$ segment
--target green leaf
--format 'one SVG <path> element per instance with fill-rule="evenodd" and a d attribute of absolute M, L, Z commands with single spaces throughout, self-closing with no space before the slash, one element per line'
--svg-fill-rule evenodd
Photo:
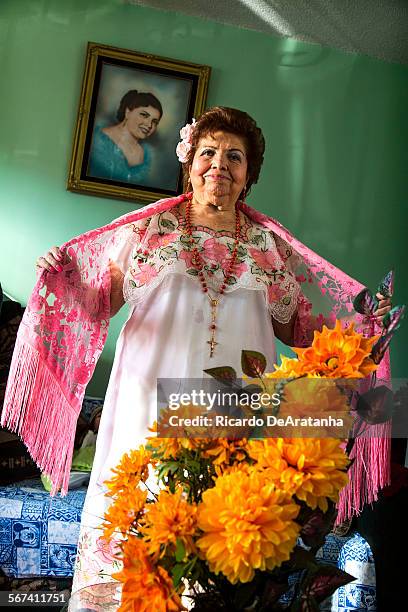
<path fill-rule="evenodd" d="M 261 610 L 273 610 L 273 607 L 282 595 L 287 591 L 289 587 L 287 578 L 282 582 L 274 578 L 268 578 L 265 583 L 261 598 Z"/>
<path fill-rule="evenodd" d="M 160 258 L 164 260 L 172 257 L 176 255 L 177 254 L 177 250 L 173 247 L 169 246 L 160 250 Z"/>
<path fill-rule="evenodd" d="M 292 553 L 288 562 L 288 564 L 293 571 L 296 571 L 306 569 L 315 570 L 318 566 L 315 557 L 314 553 L 303 548 L 299 546 L 296 546 Z"/>
<path fill-rule="evenodd" d="M 190 242 L 190 237 L 185 235 L 181 235 L 179 239 L 182 244 L 188 245 L 192 244 Z"/>
<path fill-rule="evenodd" d="M 380 385 L 368 391 L 359 397 L 356 408 L 356 411 L 361 419 L 370 424 L 374 424 L 383 423 L 387 421 L 391 418 L 393 409 L 393 393 L 389 388 L 384 385 Z"/>
<path fill-rule="evenodd" d="M 242 388 L 240 395 L 244 395 L 249 397 L 249 398 L 254 394 L 258 394 L 263 392 L 263 389 L 260 385 L 252 384 Z"/>
<path fill-rule="evenodd" d="M 300 535 L 305 545 L 311 547 L 315 550 L 317 550 L 324 545 L 326 536 L 330 531 L 333 525 L 336 515 L 336 510 L 334 504 L 331 503 L 327 511 L 325 512 L 317 508 L 312 511 L 303 522 L 303 526 Z"/>
<path fill-rule="evenodd" d="M 294 612 L 319 612 L 320 610 L 320 606 L 312 596 L 302 596 L 302 597 L 299 603 L 299 607 L 294 608 Z"/>
<path fill-rule="evenodd" d="M 200 562 L 197 556 L 196 556 L 191 560 L 191 564 L 189 568 L 189 576 L 190 584 L 194 584 L 198 579 L 202 572 L 202 568 L 200 564 Z M 201 565 L 205 562 L 201 561 Z"/>
<path fill-rule="evenodd" d="M 251 239 L 252 244 L 259 245 L 263 244 L 264 240 L 263 236 L 261 234 L 259 234 L 255 236 Z"/>
<path fill-rule="evenodd" d="M 194 276 L 198 276 L 198 270 L 194 268 L 189 268 L 188 270 L 187 268 L 187 273 Z"/>
<path fill-rule="evenodd" d="M 177 562 L 179 562 L 183 561 L 186 555 L 186 551 L 183 543 L 181 539 L 177 537 L 176 543 L 175 558 Z"/>
<path fill-rule="evenodd" d="M 171 571 L 174 587 L 177 588 L 180 583 L 182 578 L 183 578 L 185 569 L 185 564 L 181 563 L 177 563 L 172 569 L 172 571 Z"/>
<path fill-rule="evenodd" d="M 264 372 L 266 368 L 266 360 L 265 356 L 261 353 L 256 351 L 247 350 L 243 350 L 241 354 L 241 365 L 243 373 L 251 377 L 261 377 Z"/>
<path fill-rule="evenodd" d="M 189 459 L 185 466 L 188 470 L 194 474 L 196 474 L 200 475 L 202 470 L 201 465 L 199 461 L 193 459 Z"/>
<path fill-rule="evenodd" d="M 251 273 L 253 274 L 257 274 L 261 275 L 265 272 L 261 268 L 256 265 L 251 265 Z"/>
<path fill-rule="evenodd" d="M 171 220 L 165 219 L 161 219 L 160 224 L 164 227 L 170 228 L 171 229 L 175 229 L 176 226 L 175 225 Z"/>
<path fill-rule="evenodd" d="M 204 372 L 221 382 L 235 382 L 237 379 L 237 375 L 235 369 L 230 366 L 220 366 L 213 368 L 205 369 Z"/>
<path fill-rule="evenodd" d="M 195 565 L 197 560 L 196 555 L 190 559 L 183 563 L 181 562 L 176 563 L 172 569 L 171 572 L 173 579 L 173 583 L 176 588 L 180 583 L 182 578 L 188 578 L 189 574 L 193 569 Z"/>
<path fill-rule="evenodd" d="M 172 474 L 176 472 L 177 471 L 179 467 L 179 463 L 177 461 L 167 462 L 167 471 Z"/>
<path fill-rule="evenodd" d="M 234 604 L 236 610 L 241 610 L 247 607 L 250 607 L 254 601 L 259 590 L 259 580 L 254 579 L 248 583 L 240 583 L 236 584 L 234 588 Z"/>
<path fill-rule="evenodd" d="M 179 469 L 179 465 L 178 462 L 174 461 L 166 461 L 168 462 L 164 462 L 158 466 L 156 470 L 157 476 L 158 478 L 162 480 L 163 479 L 170 474 L 170 475 L 175 473 Z"/>

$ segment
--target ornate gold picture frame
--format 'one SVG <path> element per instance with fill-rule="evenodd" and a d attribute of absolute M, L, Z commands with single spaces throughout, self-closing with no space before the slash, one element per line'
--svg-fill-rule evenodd
<path fill-rule="evenodd" d="M 147 203 L 166 197 L 174 196 L 182 192 L 182 179 L 181 166 L 175 154 L 180 128 L 202 113 L 205 107 L 210 71 L 210 67 L 117 48 L 90 42 L 87 48 L 87 54 L 67 185 L 68 190 L 81 193 Z"/>

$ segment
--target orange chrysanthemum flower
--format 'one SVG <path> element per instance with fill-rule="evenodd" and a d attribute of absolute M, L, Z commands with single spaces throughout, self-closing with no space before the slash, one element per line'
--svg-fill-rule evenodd
<path fill-rule="evenodd" d="M 141 444 L 138 450 L 134 450 L 129 453 L 125 453 L 117 467 L 111 470 L 116 475 L 105 482 L 109 490 L 107 494 L 111 496 L 115 496 L 131 488 L 136 488 L 141 481 L 145 482 L 149 475 L 149 465 L 154 463 L 151 453 Z"/>
<path fill-rule="evenodd" d="M 262 439 L 256 439 L 248 441 L 248 456 L 256 462 L 256 469 L 268 469 L 272 480 L 278 484 L 280 475 L 287 467 L 287 463 L 282 456 L 282 449 L 281 444 L 278 443 L 278 438 L 266 438 Z"/>
<path fill-rule="evenodd" d="M 183 491 L 180 487 L 175 493 L 164 490 L 160 491 L 157 501 L 149 506 L 143 520 L 143 523 L 139 530 L 142 535 L 147 546 L 148 553 L 156 559 L 163 556 L 166 552 L 171 553 L 175 552 L 177 539 L 181 540 L 184 546 L 187 555 L 196 552 L 193 537 L 196 531 L 196 522 L 197 508 L 195 504 L 191 504 L 186 501 Z"/>
<path fill-rule="evenodd" d="M 265 478 L 274 483 L 276 487 L 284 491 L 292 497 L 296 495 L 297 490 L 303 481 L 303 475 L 296 472 L 283 457 L 283 451 L 282 446 L 278 441 L 283 439 L 273 438 L 267 438 L 262 440 L 252 440 L 249 444 L 248 455 L 256 462 L 253 468 L 264 472 Z"/>
<path fill-rule="evenodd" d="M 247 456 L 246 452 L 247 440 L 246 438 L 233 439 L 225 438 L 216 438 L 210 442 L 203 452 L 203 456 L 211 459 L 214 465 L 223 468 L 240 462 L 245 460 Z"/>
<path fill-rule="evenodd" d="M 119 532 L 123 534 L 128 533 L 135 524 L 143 510 L 147 499 L 147 491 L 143 491 L 138 488 L 131 488 L 120 493 L 117 498 L 110 506 L 105 513 L 103 526 L 104 530 L 104 537 L 108 538 Z"/>
<path fill-rule="evenodd" d="M 175 428 L 169 431 L 169 437 L 165 437 L 151 436 L 147 437 L 147 447 L 155 456 L 163 460 L 172 459 L 176 459 L 181 451 L 184 449 L 192 450 L 201 447 L 205 442 L 205 440 L 186 437 L 185 432 Z M 155 433 L 158 431 L 158 425 L 156 420 L 153 425 L 149 430 Z"/>
<path fill-rule="evenodd" d="M 318 377 L 301 377 L 285 383 L 281 394 L 282 398 L 276 416 L 287 424 L 274 426 L 274 437 L 303 437 L 306 433 L 308 437 L 317 437 L 334 436 L 344 438 L 348 436 L 352 423 L 349 400 L 336 380 L 330 378 L 326 379 Z M 271 384 L 275 383 L 275 380 L 266 380 L 266 388 L 269 394 L 275 393 L 275 387 L 270 388 Z M 306 429 L 302 426 L 302 419 L 311 420 Z M 330 424 L 329 417 L 337 421 L 335 428 Z M 269 414 L 270 410 L 266 409 L 264 413 Z"/>
<path fill-rule="evenodd" d="M 288 468 L 281 474 L 280 481 L 281 485 L 284 489 L 296 487 L 296 497 L 302 500 L 313 509 L 318 507 L 325 513 L 328 508 L 327 499 L 337 502 L 340 490 L 347 484 L 348 480 L 346 469 L 349 461 L 347 456 L 340 446 L 341 440 L 330 438 L 319 439 L 311 438 L 293 438 L 281 439 L 277 440 L 282 452 L 282 458 L 288 463 Z"/>
<path fill-rule="evenodd" d="M 112 574 L 113 578 L 123 583 L 120 611 L 125 612 L 149 612 L 153 610 L 157 612 L 177 612 L 185 609 L 182 605 L 180 598 L 174 589 L 173 582 L 165 569 L 159 566 L 154 566 L 148 555 L 145 543 L 139 538 L 132 536 L 123 544 L 123 569 L 119 572 Z"/>
<path fill-rule="evenodd" d="M 347 456 L 340 446 L 342 441 L 331 438 L 318 439 L 314 438 L 277 438 L 275 439 L 255 440 L 250 442 L 248 452 L 250 457 L 257 462 L 254 467 L 261 470 L 265 470 L 266 475 L 275 485 L 291 495 L 295 495 L 313 509 L 318 507 L 325 512 L 328 508 L 328 499 L 337 502 L 339 491 L 349 482 L 345 471 L 349 461 Z"/>
<path fill-rule="evenodd" d="M 360 334 L 354 331 L 354 322 L 347 329 L 342 330 L 340 321 L 338 319 L 334 329 L 330 329 L 324 326 L 321 332 L 315 331 L 312 345 L 307 348 L 293 348 L 299 359 L 299 368 L 304 374 L 335 378 L 363 378 L 376 370 L 377 366 L 370 357 L 371 350 L 378 337 L 365 338 Z"/>
<path fill-rule="evenodd" d="M 288 559 L 295 545 L 300 528 L 294 521 L 300 509 L 285 492 L 276 488 L 274 484 L 266 478 L 264 472 L 250 469 L 239 470 L 224 474 L 217 479 L 214 487 L 204 492 L 202 501 L 198 508 L 198 526 L 205 533 L 196 543 L 213 572 L 224 574 L 231 583 L 252 581 L 256 569 L 263 570 L 272 569 Z"/>

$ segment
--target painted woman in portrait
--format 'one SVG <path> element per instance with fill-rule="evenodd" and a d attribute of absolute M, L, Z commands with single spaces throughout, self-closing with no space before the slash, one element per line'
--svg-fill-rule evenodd
<path fill-rule="evenodd" d="M 117 123 L 110 125 L 97 124 L 94 131 L 90 154 L 89 173 L 94 177 L 127 183 L 138 184 L 145 182 L 150 169 L 152 156 L 150 148 L 146 140 L 155 133 L 163 113 L 162 106 L 159 100 L 151 93 L 141 93 L 136 90 L 130 90 L 122 98 L 116 114 Z"/>

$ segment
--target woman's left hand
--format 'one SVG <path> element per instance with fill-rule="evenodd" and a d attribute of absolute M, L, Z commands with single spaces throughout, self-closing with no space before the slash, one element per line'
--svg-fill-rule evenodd
<path fill-rule="evenodd" d="M 378 309 L 373 313 L 376 318 L 379 325 L 382 325 L 382 321 L 384 316 L 391 310 L 392 306 L 391 299 L 389 298 L 385 298 L 382 294 L 378 293 L 376 295 L 379 301 Z"/>

